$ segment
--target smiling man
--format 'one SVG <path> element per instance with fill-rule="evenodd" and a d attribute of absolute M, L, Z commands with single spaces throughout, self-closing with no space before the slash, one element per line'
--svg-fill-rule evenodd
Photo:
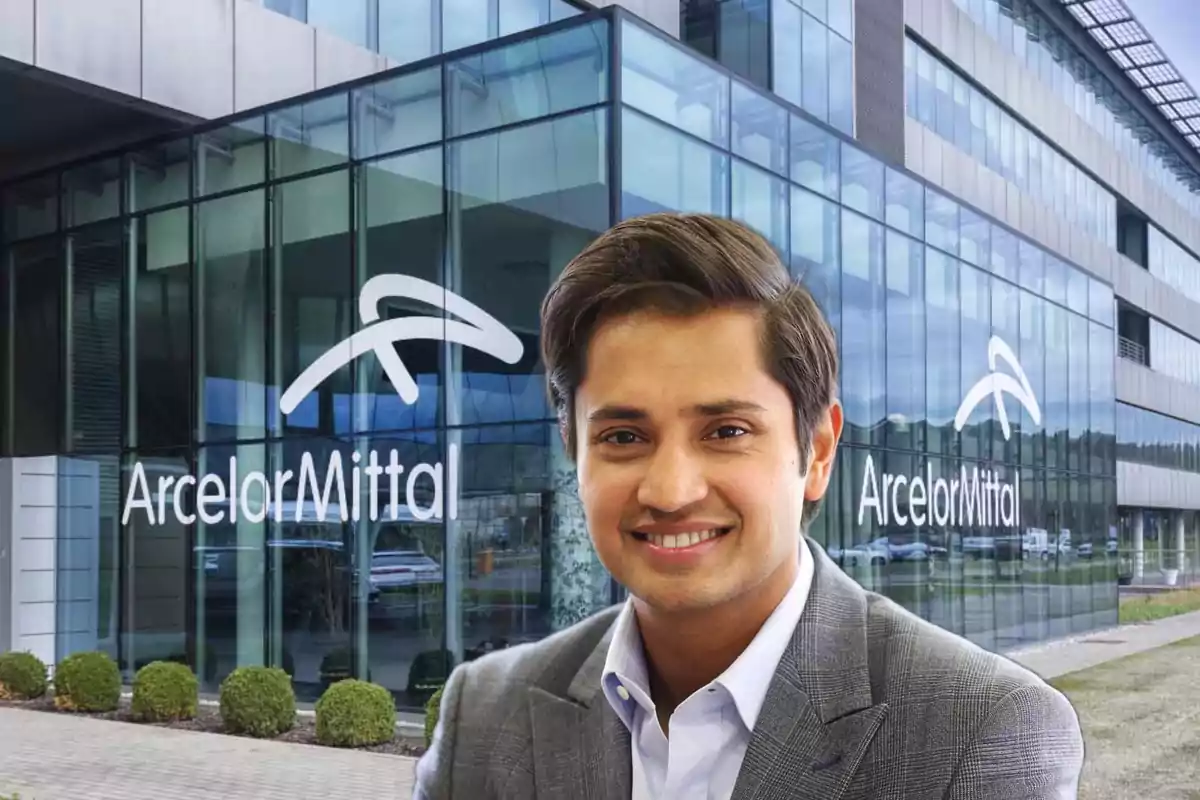
<path fill-rule="evenodd" d="M 836 342 L 807 289 L 792 280 L 767 242 L 742 224 L 704 215 L 658 214 L 625 221 L 601 236 L 567 267 L 543 303 L 543 356 L 566 450 L 574 458 L 591 538 L 602 563 L 629 592 L 630 600 L 541 641 L 492 654 L 456 668 L 448 681 L 433 744 L 418 766 L 416 798 L 620 800 L 875 800 L 1073 798 L 1083 757 L 1078 720 L 1066 699 L 1031 673 L 919 618 L 849 580 L 805 534 L 830 481 L 842 424 Z"/>

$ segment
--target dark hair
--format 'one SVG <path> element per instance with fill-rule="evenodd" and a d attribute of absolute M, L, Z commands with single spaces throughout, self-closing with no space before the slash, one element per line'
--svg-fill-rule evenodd
<path fill-rule="evenodd" d="M 570 459 L 575 459 L 577 436 L 574 421 L 575 394 L 583 379 L 587 348 L 594 330 L 603 319 L 647 309 L 669 314 L 690 315 L 717 308 L 743 307 L 761 312 L 764 325 L 763 357 L 771 374 L 787 391 L 795 408 L 797 438 L 803 460 L 809 456 L 812 432 L 820 416 L 835 397 L 838 378 L 837 343 L 826 318 L 805 286 L 792 278 L 767 240 L 742 223 L 706 214 L 662 212 L 625 220 L 603 233 L 568 264 L 544 298 L 541 309 L 541 347 L 550 399 L 554 405 Z M 803 523 L 806 527 L 820 507 L 816 503 L 806 506 Z"/>

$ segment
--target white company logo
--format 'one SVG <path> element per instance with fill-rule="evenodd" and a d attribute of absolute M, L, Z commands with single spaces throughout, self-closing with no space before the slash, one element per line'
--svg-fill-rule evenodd
<path fill-rule="evenodd" d="M 236 522 L 239 515 L 253 524 L 271 517 L 282 523 L 286 515 L 295 522 L 325 522 L 331 514 L 344 522 L 363 518 L 362 500 L 366 497 L 366 517 L 373 522 L 381 518 L 379 503 L 380 478 L 386 475 L 389 482 L 388 520 L 456 518 L 457 512 L 458 447 L 449 445 L 447 471 L 441 463 L 419 463 L 408 470 L 405 491 L 406 518 L 400 507 L 400 476 L 406 471 L 393 448 L 386 466 L 380 464 L 379 452 L 370 449 L 363 467 L 360 452 L 351 453 L 349 496 L 341 451 L 331 450 L 320 490 L 312 453 L 302 452 L 294 502 L 281 500 L 295 475 L 291 470 L 277 470 L 270 481 L 262 470 L 252 469 L 239 478 L 237 456 L 230 456 L 227 482 L 222 474 L 208 473 L 198 479 L 192 475 L 159 475 L 157 491 L 151 494 L 142 462 L 134 463 L 122 515 L 122 525 L 127 525 L 133 509 L 144 510 L 150 525 L 166 524 L 168 502 L 178 523 L 191 524 L 198 518 L 205 523 Z M 280 397 L 280 412 L 288 416 L 333 372 L 372 351 L 403 402 L 414 404 L 420 395 L 417 383 L 392 345 L 409 340 L 435 340 L 474 348 L 510 365 L 518 362 L 525 350 L 519 338 L 491 315 L 469 301 L 433 283 L 412 276 L 391 274 L 370 278 L 359 293 L 359 312 L 364 328 L 323 353 L 296 378 Z M 409 316 L 382 320 L 380 302 L 387 298 L 410 298 L 443 310 L 448 316 Z M 417 497 L 417 481 L 422 475 L 432 479 L 432 500 L 423 508 Z M 195 486 L 195 513 L 185 513 L 183 490 Z"/>
<path fill-rule="evenodd" d="M 990 395 L 994 399 L 996 414 L 1005 440 L 1010 439 L 1011 431 L 1007 410 L 1003 397 L 1004 393 L 1012 395 L 1027 411 L 1035 424 L 1039 424 L 1041 420 L 1040 408 L 1027 376 L 1010 346 L 998 336 L 991 336 L 988 347 L 988 361 L 991 372 L 982 378 L 967 392 L 954 418 L 955 431 L 962 430 L 974 409 Z M 1008 363 L 1016 377 L 995 371 L 997 357 Z"/>
<path fill-rule="evenodd" d="M 955 477 L 934 476 L 932 462 L 926 461 L 924 473 L 913 476 L 884 472 L 878 475 L 873 455 L 868 452 L 862 479 L 856 523 L 862 526 L 867 509 L 872 509 L 877 525 L 957 527 L 978 525 L 1020 528 L 1020 469 L 1013 469 L 1011 482 L 1002 482 L 999 470 L 961 464 Z M 961 432 L 973 411 L 991 396 L 1004 438 L 1011 439 L 1011 428 L 1003 395 L 1010 394 L 1025 408 L 1035 424 L 1041 422 L 1041 411 L 1027 376 L 1010 346 L 998 336 L 992 336 L 988 345 L 989 372 L 967 392 L 954 417 L 954 429 Z M 1006 362 L 1016 377 L 996 371 L 998 359 Z"/>

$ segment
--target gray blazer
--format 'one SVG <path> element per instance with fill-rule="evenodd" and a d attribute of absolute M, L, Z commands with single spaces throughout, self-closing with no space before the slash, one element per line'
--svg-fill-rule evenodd
<path fill-rule="evenodd" d="M 733 800 L 1022 800 L 1075 797 L 1084 754 L 1078 719 L 1066 698 L 1028 670 L 927 622 L 849 579 L 815 543 L 807 542 L 816 562 L 812 589 L 800 621 L 773 677 L 733 792 Z M 457 667 L 448 681 L 432 746 L 417 763 L 416 800 L 628 800 L 631 796 L 630 736 L 601 691 L 601 674 L 617 608 L 611 608 L 546 639 L 497 652 Z"/>

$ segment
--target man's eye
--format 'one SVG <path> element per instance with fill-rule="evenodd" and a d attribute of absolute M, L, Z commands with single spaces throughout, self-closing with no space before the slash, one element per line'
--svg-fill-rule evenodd
<path fill-rule="evenodd" d="M 625 445 L 635 444 L 638 439 L 637 435 L 630 431 L 617 431 L 603 436 L 603 441 L 610 444 Z"/>
<path fill-rule="evenodd" d="M 733 425 L 722 425 L 714 431 L 714 437 L 720 439 L 726 439 L 735 438 L 747 434 L 747 430 L 739 426 Z"/>

